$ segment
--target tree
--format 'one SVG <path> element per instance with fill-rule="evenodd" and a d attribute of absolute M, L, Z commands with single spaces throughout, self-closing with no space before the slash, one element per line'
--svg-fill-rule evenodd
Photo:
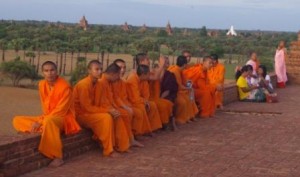
<path fill-rule="evenodd" d="M 28 57 L 29 57 L 29 65 L 30 63 L 33 67 L 34 65 L 34 59 L 36 56 L 34 52 L 30 51 L 28 52 L 26 52 L 25 56 Z"/>
<path fill-rule="evenodd" d="M 28 63 L 24 61 L 21 61 L 18 59 L 15 60 L 1 63 L 0 67 L 0 71 L 5 75 L 6 75 L 12 80 L 13 86 L 18 86 L 20 81 L 23 79 L 28 78 L 32 80 L 34 80 L 39 78 L 36 72 L 35 73 L 35 68 Z"/>
<path fill-rule="evenodd" d="M 200 36 L 203 37 L 207 37 L 207 31 L 206 26 L 203 26 L 200 31 Z"/>
<path fill-rule="evenodd" d="M 9 45 L 15 50 L 16 56 L 16 57 L 19 56 L 18 53 L 21 47 L 21 39 L 19 38 L 15 39 L 14 39 L 10 41 Z"/>
<path fill-rule="evenodd" d="M 71 77 L 70 80 L 71 85 L 75 85 L 78 81 L 82 79 L 87 75 L 86 62 L 86 58 L 82 57 L 78 57 L 80 58 L 77 58 L 77 62 L 76 66 L 77 66 L 75 70 L 71 73 Z"/>
<path fill-rule="evenodd" d="M 2 59 L 3 63 L 5 60 L 5 52 L 7 48 L 7 41 L 4 39 L 0 39 L 0 48 L 2 51 Z"/>

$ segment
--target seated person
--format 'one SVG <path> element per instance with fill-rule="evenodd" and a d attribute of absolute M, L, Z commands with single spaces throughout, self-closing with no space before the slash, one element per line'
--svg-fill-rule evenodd
<path fill-rule="evenodd" d="M 259 102 L 263 102 L 265 99 L 264 93 L 263 92 L 259 87 L 258 85 L 249 85 L 249 83 L 247 81 L 247 77 L 251 76 L 253 71 L 252 69 L 252 66 L 248 65 L 241 67 L 241 70 L 237 71 L 236 75 L 238 91 L 239 93 L 239 99 L 242 101 L 248 101 Z"/>
<path fill-rule="evenodd" d="M 260 65 L 258 69 L 258 78 L 260 86 L 266 89 L 268 89 L 266 90 L 270 93 L 273 93 L 274 91 L 274 89 L 272 85 L 270 76 L 267 73 L 267 69 L 264 65 Z"/>
<path fill-rule="evenodd" d="M 263 90 L 266 96 L 266 101 L 270 103 L 274 102 L 278 102 L 277 97 L 277 93 L 274 92 L 274 90 L 273 85 L 272 85 L 270 76 L 267 74 L 267 70 L 265 66 L 264 65 L 260 65 L 258 69 L 258 77 L 259 85 Z"/>

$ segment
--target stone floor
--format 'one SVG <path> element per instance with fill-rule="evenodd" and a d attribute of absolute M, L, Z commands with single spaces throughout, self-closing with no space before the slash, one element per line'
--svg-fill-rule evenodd
<path fill-rule="evenodd" d="M 119 177 L 158 177 L 162 176 L 173 177 L 283 177 L 300 177 L 300 171 L 300 103 L 299 86 L 289 86 L 287 89 L 279 90 L 280 99 L 280 103 L 273 104 L 261 103 L 236 103 L 226 106 L 226 112 L 218 112 L 215 118 L 209 119 L 203 119 L 197 122 L 181 126 L 179 131 L 175 132 L 159 132 L 154 138 L 144 138 L 141 142 L 145 144 L 145 148 L 139 149 L 133 149 L 132 153 L 123 154 L 119 157 L 115 158 L 103 158 L 100 151 L 92 151 L 67 161 L 64 165 L 56 169 L 46 168 L 24 175 L 24 177 L 52 176 L 59 177 L 111 177 L 115 176 Z"/>

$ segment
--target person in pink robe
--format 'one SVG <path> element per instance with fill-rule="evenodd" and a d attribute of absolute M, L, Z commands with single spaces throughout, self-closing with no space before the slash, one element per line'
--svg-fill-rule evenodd
<path fill-rule="evenodd" d="M 275 71 L 277 78 L 277 87 L 280 88 L 284 88 L 286 83 L 288 80 L 286 72 L 286 68 L 285 61 L 287 52 L 285 47 L 285 43 L 284 41 L 280 41 L 279 45 L 276 51 L 275 58 Z"/>

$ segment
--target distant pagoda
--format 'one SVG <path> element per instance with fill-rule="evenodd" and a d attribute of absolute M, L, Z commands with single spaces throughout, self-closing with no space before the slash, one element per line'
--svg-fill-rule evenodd
<path fill-rule="evenodd" d="M 233 26 L 232 25 L 226 35 L 229 36 L 237 36 L 237 35 L 236 31 L 235 31 Z"/>
<path fill-rule="evenodd" d="M 183 36 L 189 36 L 189 33 L 187 29 L 185 28 L 183 32 Z"/>
<path fill-rule="evenodd" d="M 173 31 L 171 27 L 169 20 L 166 27 L 166 31 L 169 36 L 173 35 Z"/>
<path fill-rule="evenodd" d="M 138 30 L 143 33 L 147 31 L 147 27 L 146 24 L 142 24 L 144 25 Z"/>
<path fill-rule="evenodd" d="M 128 26 L 127 22 L 125 22 L 124 25 L 122 25 L 121 29 L 122 27 L 123 31 L 128 32 L 130 31 L 129 24 Z"/>
<path fill-rule="evenodd" d="M 216 30 L 211 30 L 207 32 L 207 35 L 210 37 L 218 37 L 219 36 L 219 32 Z"/>
<path fill-rule="evenodd" d="M 86 31 L 88 27 L 88 22 L 85 17 L 84 14 L 79 23 L 79 25 L 82 29 L 83 28 L 84 31 Z"/>

